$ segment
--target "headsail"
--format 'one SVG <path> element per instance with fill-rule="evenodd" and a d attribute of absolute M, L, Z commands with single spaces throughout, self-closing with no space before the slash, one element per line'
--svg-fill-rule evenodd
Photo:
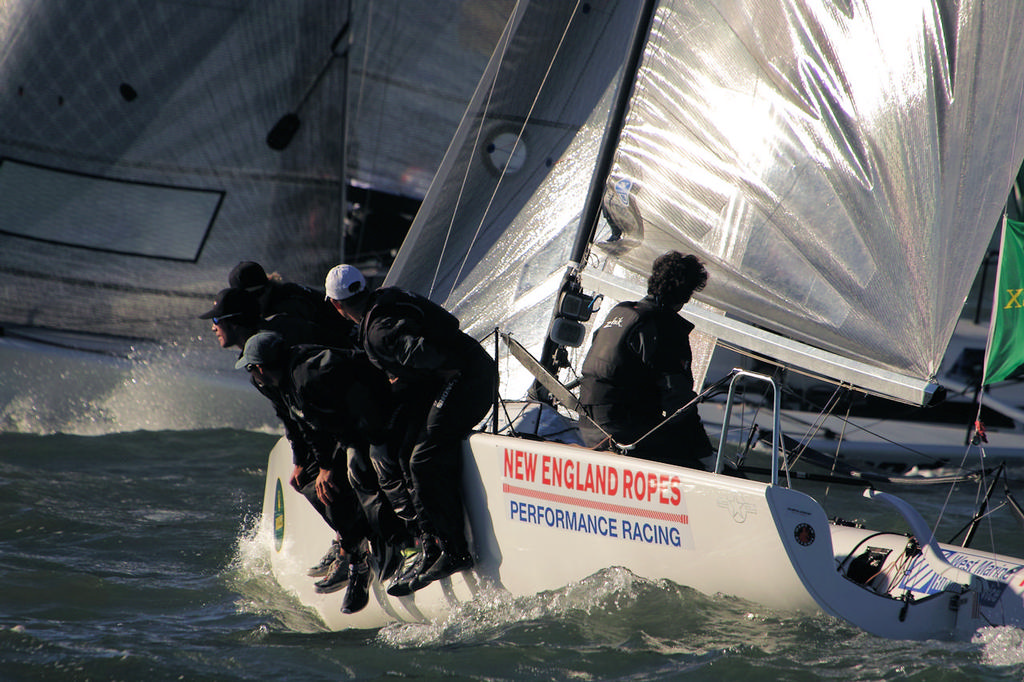
<path fill-rule="evenodd" d="M 408 287 L 447 305 L 470 333 L 481 338 L 499 324 L 532 350 L 540 351 L 551 313 L 551 298 L 558 288 L 565 269 L 613 93 L 636 18 L 634 2 L 555 3 L 536 1 L 519 3 L 387 279 L 387 283 Z"/>

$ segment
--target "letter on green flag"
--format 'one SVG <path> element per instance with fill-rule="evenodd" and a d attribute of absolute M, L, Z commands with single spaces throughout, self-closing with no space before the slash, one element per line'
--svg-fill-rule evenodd
<path fill-rule="evenodd" d="M 999 273 L 993 311 L 991 338 L 986 367 L 984 384 L 990 384 L 1024 373 L 1024 223 L 1006 219 L 1000 252 Z"/>

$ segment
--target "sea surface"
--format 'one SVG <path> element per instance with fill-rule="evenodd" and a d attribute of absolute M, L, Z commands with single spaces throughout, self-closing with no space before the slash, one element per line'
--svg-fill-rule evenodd
<path fill-rule="evenodd" d="M 779 614 L 721 595 L 707 596 L 670 583 L 646 581 L 617 568 L 548 594 L 466 606 L 439 622 L 390 626 L 376 631 L 332 633 L 273 581 L 259 519 L 267 456 L 278 436 L 270 430 L 205 429 L 87 434 L 0 432 L 0 680 L 531 680 L 919 680 L 923 681 L 1024 680 L 1024 630 L 986 627 L 970 642 L 905 642 L 880 639 L 829 617 Z M 1022 532 L 1009 515 L 997 513 L 978 539 L 1009 543 L 1009 553 L 1023 553 Z M 946 487 L 901 491 L 928 515 L 944 509 Z M 971 513 L 971 500 L 946 505 L 947 526 L 955 532 Z M 829 506 L 858 498 L 857 492 L 828 490 Z M 758 558 L 750 556 L 750 571 L 756 579 Z"/>

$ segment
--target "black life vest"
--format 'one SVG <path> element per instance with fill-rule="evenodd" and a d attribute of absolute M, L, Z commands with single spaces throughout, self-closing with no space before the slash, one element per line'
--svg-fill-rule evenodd
<path fill-rule="evenodd" d="M 650 298 L 636 302 L 622 302 L 611 310 L 600 329 L 595 331 L 591 348 L 582 366 L 581 402 L 590 405 L 628 404 L 634 413 L 660 414 L 664 406 L 662 400 L 667 389 L 666 380 L 671 376 L 673 383 L 686 385 L 692 391 L 691 354 L 688 335 L 694 326 L 674 312 L 657 306 Z M 638 352 L 636 334 L 645 324 L 656 327 L 655 348 L 646 349 L 647 363 Z"/>
<path fill-rule="evenodd" d="M 620 444 L 633 443 L 653 429 L 666 417 L 694 397 L 689 338 L 693 325 L 671 310 L 658 306 L 653 299 L 647 298 L 640 301 L 619 304 L 610 311 L 602 327 L 595 331 L 591 348 L 583 365 L 580 398 L 589 415 L 602 429 L 596 429 L 582 422 L 581 430 L 588 445 L 598 445 L 608 433 Z M 700 468 L 699 458 L 711 453 L 711 446 L 695 410 L 660 428 L 631 452 L 634 456 Z"/>

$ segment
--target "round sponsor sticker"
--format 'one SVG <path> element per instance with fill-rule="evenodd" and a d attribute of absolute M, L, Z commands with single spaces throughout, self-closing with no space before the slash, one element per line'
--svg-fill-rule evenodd
<path fill-rule="evenodd" d="M 280 552 L 283 542 L 285 526 L 284 498 L 281 481 L 279 478 L 276 484 L 274 506 L 274 539 L 275 551 Z"/>
<path fill-rule="evenodd" d="M 815 541 L 815 531 L 809 524 L 801 523 L 795 528 L 794 535 L 798 543 L 803 546 L 809 546 Z"/>

